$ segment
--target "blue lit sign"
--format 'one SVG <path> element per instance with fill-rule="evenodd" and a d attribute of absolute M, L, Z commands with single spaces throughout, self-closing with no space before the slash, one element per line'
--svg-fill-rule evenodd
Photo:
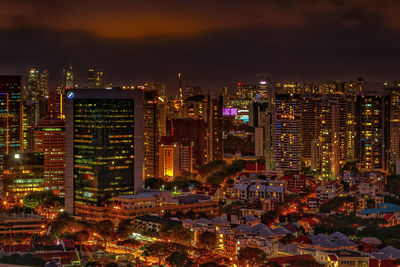
<path fill-rule="evenodd" d="M 70 91 L 69 93 L 68 91 L 66 95 L 68 99 L 73 99 L 75 95 L 74 92 Z"/>

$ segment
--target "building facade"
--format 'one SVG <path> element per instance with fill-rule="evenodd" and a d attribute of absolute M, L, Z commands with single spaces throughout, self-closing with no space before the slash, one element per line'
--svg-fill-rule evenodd
<path fill-rule="evenodd" d="M 143 186 L 143 159 L 144 155 L 143 140 L 143 94 L 142 90 L 103 89 L 81 90 L 70 90 L 66 92 L 67 99 L 65 107 L 66 117 L 65 131 L 66 135 L 65 155 L 66 164 L 65 173 L 66 211 L 71 213 L 80 214 L 79 209 L 88 206 L 102 206 L 107 204 L 114 196 L 134 193 L 141 190 Z"/>

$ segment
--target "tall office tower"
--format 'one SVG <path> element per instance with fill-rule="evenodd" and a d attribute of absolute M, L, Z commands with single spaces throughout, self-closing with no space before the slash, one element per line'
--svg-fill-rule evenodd
<path fill-rule="evenodd" d="M 268 111 L 269 107 L 268 102 L 264 102 L 258 101 L 259 102 L 254 102 L 250 105 L 249 114 L 249 125 L 255 128 L 255 156 L 264 157 L 265 155 L 266 130 L 268 117 Z"/>
<path fill-rule="evenodd" d="M 299 95 L 295 94 L 278 94 L 276 97 L 276 139 L 275 137 L 276 168 L 284 170 L 301 170 L 302 136 L 302 127 L 301 104 L 302 101 Z"/>
<path fill-rule="evenodd" d="M 91 89 L 99 89 L 104 88 L 103 74 L 104 76 L 103 70 L 99 69 L 90 68 L 88 71 L 88 88 Z"/>
<path fill-rule="evenodd" d="M 305 83 L 302 88 L 302 94 L 308 95 L 319 94 L 320 92 L 319 93 L 319 88 L 316 84 L 306 83 Z"/>
<path fill-rule="evenodd" d="M 237 84 L 237 96 L 241 99 L 253 99 L 255 96 L 257 87 L 254 85 L 243 84 L 240 82 L 238 83 Z"/>
<path fill-rule="evenodd" d="M 290 82 L 292 83 L 288 83 L 282 84 L 276 92 L 279 94 L 298 94 L 302 93 L 302 86 L 300 83 L 294 82 Z"/>
<path fill-rule="evenodd" d="M 102 89 L 67 90 L 65 110 L 66 115 L 65 134 L 66 138 L 65 155 L 65 194 L 66 211 L 77 214 L 85 215 L 97 206 L 105 205 L 115 196 L 135 193 L 143 188 L 143 169 L 144 145 L 143 133 L 144 129 L 143 94 L 142 90 Z"/>
<path fill-rule="evenodd" d="M 276 115 L 274 106 L 267 110 L 267 114 L 265 118 L 265 121 L 263 121 L 263 126 L 265 133 L 265 161 L 266 169 L 269 170 L 275 170 L 276 168 L 276 154 L 275 150 L 276 146 L 275 144 L 276 140 Z"/>
<path fill-rule="evenodd" d="M 159 82 L 147 82 L 143 85 L 145 91 L 146 90 L 153 90 L 157 92 L 157 95 L 160 99 L 161 97 L 161 101 L 165 104 L 167 98 L 165 90 L 166 89 L 165 85 Z"/>
<path fill-rule="evenodd" d="M 22 103 L 21 95 L 22 85 L 22 80 L 21 76 L 0 76 L 0 171 L 1 169 L 2 158 L 10 153 L 16 153 L 21 151 L 23 146 L 22 143 Z"/>
<path fill-rule="evenodd" d="M 158 177 L 159 173 L 158 169 L 159 165 L 159 151 L 161 136 L 166 136 L 166 119 L 165 112 L 163 108 L 163 104 L 159 99 L 155 90 L 149 90 L 145 89 L 144 92 L 144 159 L 145 177 Z"/>
<path fill-rule="evenodd" d="M 96 70 L 92 68 L 91 67 L 88 71 L 88 88 L 91 89 L 97 88 L 95 87 L 96 81 L 95 81 L 96 79 Z"/>
<path fill-rule="evenodd" d="M 339 171 L 339 127 L 339 108 L 338 101 L 329 95 L 324 95 L 321 99 L 321 114 L 320 137 L 321 168 L 321 175 L 323 179 L 327 180 L 335 178 Z"/>
<path fill-rule="evenodd" d="M 358 134 L 358 144 L 356 154 L 359 155 L 359 160 L 363 169 L 371 170 L 382 169 L 384 166 L 384 160 L 383 145 L 384 139 L 383 132 L 384 127 L 383 112 L 383 100 L 381 95 L 375 94 L 366 94 L 357 97 L 357 104 Z"/>
<path fill-rule="evenodd" d="M 23 127 L 22 136 L 22 151 L 27 152 L 32 152 L 34 144 L 34 137 L 33 133 L 34 131 L 34 127 L 38 122 L 40 117 L 42 117 L 44 109 L 43 105 L 45 104 L 45 100 L 38 101 L 24 100 L 22 104 L 22 129 Z"/>
<path fill-rule="evenodd" d="M 170 135 L 174 137 L 176 141 L 181 143 L 184 145 L 193 145 L 193 156 L 195 161 L 195 165 L 200 166 L 205 164 L 208 162 L 207 147 L 207 125 L 204 120 L 182 119 L 174 119 L 168 123 Z"/>
<path fill-rule="evenodd" d="M 331 94 L 344 93 L 341 91 L 341 87 L 339 83 L 334 81 L 328 81 L 319 85 L 319 91 L 324 94 Z"/>
<path fill-rule="evenodd" d="M 18 204 L 22 203 L 24 197 L 31 192 L 39 191 L 43 191 L 43 155 L 39 153 L 19 153 L 11 154 L 5 156 L 4 160 L 3 181 L 3 186 L 4 194 L 3 198 L 9 204 L 13 203 Z"/>
<path fill-rule="evenodd" d="M 40 86 L 39 86 L 41 98 L 48 96 L 49 92 L 49 74 L 48 70 L 44 70 L 40 73 L 39 78 L 39 82 Z"/>
<path fill-rule="evenodd" d="M 174 137 L 165 136 L 162 139 L 160 146 L 159 163 L 160 161 L 160 172 L 158 176 L 161 178 L 169 181 L 172 180 L 184 172 L 193 172 L 193 162 L 194 164 L 193 155 L 193 149 L 194 143 L 185 145 L 180 142 L 175 141 Z"/>
<path fill-rule="evenodd" d="M 311 166 L 312 152 L 312 141 L 319 139 L 319 131 L 321 119 L 321 94 L 307 94 L 303 96 L 302 111 L 302 117 L 303 121 L 302 126 L 302 136 L 303 148 L 302 155 L 305 166 Z"/>
<path fill-rule="evenodd" d="M 265 143 L 264 136 L 265 136 L 263 127 L 255 127 L 254 140 L 255 138 L 255 156 L 260 157 L 264 157 L 265 153 L 264 148 Z"/>
<path fill-rule="evenodd" d="M 216 160 L 223 160 L 223 139 L 222 135 L 223 131 L 223 98 L 221 94 L 215 99 L 210 99 L 210 96 L 208 96 L 208 101 L 207 124 L 207 146 L 208 162 Z"/>
<path fill-rule="evenodd" d="M 65 141 L 64 120 L 57 118 L 55 107 L 55 94 L 50 92 L 48 104 L 48 115 L 43 119 L 39 120 L 34 129 L 34 151 L 42 153 L 44 156 L 44 190 L 50 190 L 54 193 L 60 196 L 64 196 L 64 183 L 65 147 Z"/>
<path fill-rule="evenodd" d="M 400 82 L 395 82 L 394 86 L 385 89 L 385 145 L 387 164 L 387 168 L 390 172 L 394 173 L 395 166 L 397 161 L 400 161 Z"/>
<path fill-rule="evenodd" d="M 258 102 L 253 102 L 249 107 L 249 125 L 253 127 L 259 127 L 262 125 L 262 121 L 265 120 L 265 117 L 269 108 L 269 106 L 268 102 L 260 101 L 256 101 Z"/>
<path fill-rule="evenodd" d="M 35 68 L 31 68 L 29 72 L 28 81 L 28 86 L 27 86 L 23 96 L 24 98 L 24 100 L 30 100 L 34 101 L 40 99 L 40 87 L 39 70 Z"/>
<path fill-rule="evenodd" d="M 98 69 L 96 73 L 95 84 L 96 88 L 104 88 L 104 83 L 103 79 L 104 73 L 102 69 Z"/>
<path fill-rule="evenodd" d="M 256 74 L 256 82 L 257 86 L 256 93 L 259 94 L 263 95 L 264 98 L 272 97 L 271 94 L 270 90 L 273 86 L 272 87 L 271 80 L 272 76 L 269 74 Z"/>
<path fill-rule="evenodd" d="M 348 155 L 352 153 L 351 150 L 353 148 L 346 146 L 349 144 L 348 139 L 350 137 L 349 132 L 353 129 L 349 121 L 349 103 L 346 96 L 343 93 L 334 95 L 334 98 L 337 103 L 338 107 L 338 137 L 337 135 L 338 143 L 338 155 L 339 167 L 344 166 L 348 160 Z"/>
<path fill-rule="evenodd" d="M 221 93 L 224 99 L 224 102 L 226 98 L 228 98 L 229 93 L 228 86 L 224 85 L 221 90 Z"/>
<path fill-rule="evenodd" d="M 181 112 L 182 118 L 183 118 L 196 119 L 194 120 L 201 119 L 207 121 L 207 116 L 208 116 L 207 112 L 209 103 L 208 104 L 208 99 L 203 95 L 197 95 L 193 96 L 190 96 L 183 100 L 182 108 Z"/>
<path fill-rule="evenodd" d="M 194 85 L 187 84 L 182 86 L 182 95 L 183 99 L 185 99 L 189 97 L 203 94 L 202 88 L 198 86 Z"/>
<path fill-rule="evenodd" d="M 65 87 L 68 88 L 74 88 L 74 75 L 72 67 L 72 65 L 71 63 L 67 69 L 66 69 L 64 73 Z"/>
<path fill-rule="evenodd" d="M 66 88 L 67 90 L 75 88 L 74 87 L 74 75 L 72 67 L 72 64 L 68 64 L 70 65 L 66 68 L 63 68 L 62 71 L 62 78 L 59 82 L 56 91 L 57 95 L 64 95 Z"/>
<path fill-rule="evenodd" d="M 322 151 L 321 137 L 320 139 L 319 137 L 311 141 L 311 157 L 310 168 L 314 170 L 320 170 L 321 168 L 321 161 L 322 157 L 321 153 Z"/>
<path fill-rule="evenodd" d="M 344 149 L 345 153 L 343 163 L 350 162 L 356 162 L 357 160 L 356 150 L 358 134 L 357 129 L 357 120 L 356 116 L 357 112 L 356 111 L 357 105 L 356 96 L 345 96 L 346 108 L 346 130 L 343 134 L 345 135 L 344 142 Z"/>

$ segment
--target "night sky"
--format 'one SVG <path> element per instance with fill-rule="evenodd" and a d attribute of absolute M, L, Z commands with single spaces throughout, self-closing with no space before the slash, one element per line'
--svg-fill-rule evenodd
<path fill-rule="evenodd" d="M 60 76 L 61 68 L 71 62 L 76 73 L 78 84 L 85 86 L 87 81 L 87 70 L 89 66 L 103 68 L 106 80 L 116 85 L 133 83 L 138 84 L 148 80 L 165 82 L 170 91 L 177 87 L 176 70 L 182 70 L 184 82 L 200 85 L 205 90 L 215 91 L 225 84 L 231 85 L 239 81 L 246 82 L 253 81 L 255 73 L 271 73 L 274 80 L 291 81 L 313 81 L 364 78 L 368 80 L 389 80 L 400 79 L 399 69 L 400 65 L 400 0 L 307 0 L 243 1 L 227 0 L 177 1 L 173 0 L 149 1 L 88 0 L 74 1 L 48 1 L 0 0 L 0 73 L 26 75 L 30 66 L 50 69 L 50 85 L 55 85 Z"/>

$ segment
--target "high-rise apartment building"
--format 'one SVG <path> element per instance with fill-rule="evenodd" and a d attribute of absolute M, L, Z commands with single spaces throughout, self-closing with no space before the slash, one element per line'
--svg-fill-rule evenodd
<path fill-rule="evenodd" d="M 396 165 L 396 161 L 400 161 L 400 82 L 395 82 L 395 85 L 392 87 L 385 88 L 385 145 L 387 164 L 388 169 L 393 172 Z"/>
<path fill-rule="evenodd" d="M 216 160 L 223 160 L 223 139 L 222 135 L 223 129 L 223 99 L 221 94 L 215 99 L 208 99 L 207 125 L 207 151 L 208 156 L 207 160 L 208 162 Z"/>
<path fill-rule="evenodd" d="M 176 142 L 173 137 L 164 137 L 161 143 L 160 148 L 159 158 L 160 168 L 160 172 L 159 177 L 166 180 L 172 180 L 184 172 L 193 172 L 193 162 L 194 164 L 193 155 L 193 148 L 194 144 L 185 145 L 179 142 Z"/>
<path fill-rule="evenodd" d="M 159 173 L 158 169 L 159 167 L 159 151 L 161 136 L 166 136 L 166 118 L 165 114 L 164 105 L 157 95 L 157 91 L 145 89 L 144 92 L 144 147 L 145 177 L 158 177 Z"/>
<path fill-rule="evenodd" d="M 181 114 L 182 118 L 183 118 L 196 119 L 194 120 L 201 119 L 207 121 L 207 109 L 209 104 L 205 95 L 195 95 L 193 96 L 187 97 L 187 98 L 183 100 Z"/>
<path fill-rule="evenodd" d="M 207 143 L 207 125 L 204 120 L 182 119 L 176 119 L 170 121 L 168 125 L 170 128 L 170 134 L 174 137 L 176 141 L 181 143 L 184 145 L 193 145 L 193 156 L 195 161 L 195 165 L 201 166 L 208 162 Z"/>
<path fill-rule="evenodd" d="M 324 95 L 321 100 L 321 117 L 320 132 L 319 139 L 320 137 L 321 171 L 321 175 L 323 179 L 334 179 L 339 171 L 339 136 L 340 132 L 339 125 L 339 104 L 337 100 L 329 95 Z"/>
<path fill-rule="evenodd" d="M 303 146 L 302 155 L 305 166 L 311 166 L 312 151 L 312 147 L 313 141 L 318 140 L 320 132 L 319 131 L 321 119 L 321 94 L 307 94 L 302 97 L 302 121 L 303 119 L 302 126 L 302 140 Z"/>
<path fill-rule="evenodd" d="M 301 170 L 302 152 L 302 127 L 301 104 L 302 100 L 300 96 L 296 94 L 278 94 L 276 97 L 276 120 L 275 124 L 276 132 L 275 138 L 276 168 L 284 170 Z"/>
<path fill-rule="evenodd" d="M 21 76 L 0 76 L 0 171 L 1 169 L 2 158 L 10 153 L 16 153 L 21 151 L 22 147 L 22 101 L 21 97 L 22 81 Z"/>
<path fill-rule="evenodd" d="M 384 159 L 383 146 L 384 138 L 383 101 L 382 95 L 377 94 L 366 94 L 357 97 L 357 108 L 358 130 L 358 138 L 356 154 L 359 156 L 358 159 L 361 164 L 361 168 L 372 170 L 380 169 L 384 168 Z"/>
<path fill-rule="evenodd" d="M 44 190 L 50 190 L 57 195 L 64 196 L 64 176 L 65 154 L 65 141 L 64 120 L 56 118 L 51 118 L 49 117 L 45 119 L 39 120 L 34 131 L 34 151 L 42 153 L 44 156 L 44 168 L 43 172 L 44 184 Z"/>
<path fill-rule="evenodd" d="M 71 213 L 84 215 L 88 209 L 106 205 L 114 196 L 132 194 L 143 189 L 143 159 L 144 153 L 143 126 L 143 92 L 139 90 L 105 89 L 76 89 L 78 90 L 67 90 L 65 110 L 66 115 L 65 134 L 66 138 L 65 163 L 65 176 L 66 210 Z"/>

